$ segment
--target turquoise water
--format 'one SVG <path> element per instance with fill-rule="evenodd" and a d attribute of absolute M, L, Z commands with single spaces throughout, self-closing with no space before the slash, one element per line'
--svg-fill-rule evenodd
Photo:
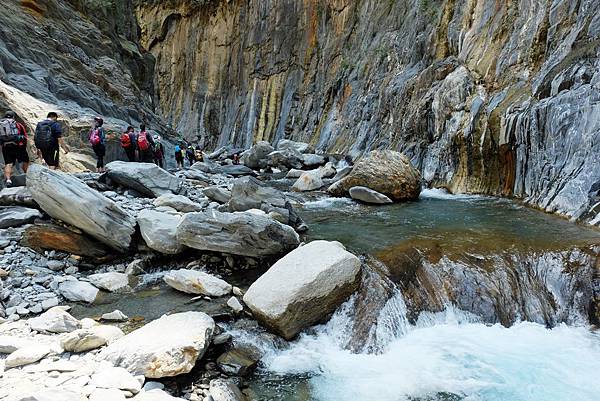
<path fill-rule="evenodd" d="M 375 253 L 405 241 L 433 241 L 443 244 L 462 246 L 488 246 L 545 248 L 566 247 L 573 245 L 600 243 L 600 231 L 570 222 L 562 218 L 535 210 L 510 200 L 476 196 L 451 196 L 435 190 L 428 190 L 423 193 L 419 201 L 377 207 L 362 205 L 345 198 L 329 198 L 308 203 L 298 211 L 310 226 L 310 239 L 338 240 L 351 249 L 360 252 Z"/>
<path fill-rule="evenodd" d="M 422 314 L 415 325 L 407 324 L 402 293 L 397 293 L 399 307 L 386 309 L 384 320 L 393 325 L 402 325 L 402 330 L 382 334 L 385 341 L 380 354 L 353 354 L 344 348 L 353 319 L 353 311 L 346 306 L 340 309 L 329 323 L 303 335 L 284 350 L 267 348 L 262 368 L 252 379 L 250 388 L 256 400 L 267 401 L 532 401 L 600 401 L 600 334 L 587 327 L 570 327 L 563 325 L 550 329 L 538 324 L 523 322 L 508 328 L 480 323 L 477 317 L 451 308 L 440 314 Z M 310 226 L 310 239 L 338 240 L 354 251 L 376 254 L 402 243 L 427 244 L 435 243 L 446 249 L 469 247 L 495 252 L 499 249 L 550 249 L 600 243 L 599 231 L 501 199 L 468 196 L 454 197 L 435 191 L 427 191 L 419 202 L 379 207 L 364 206 L 345 199 L 326 199 L 308 203 L 298 211 Z"/>

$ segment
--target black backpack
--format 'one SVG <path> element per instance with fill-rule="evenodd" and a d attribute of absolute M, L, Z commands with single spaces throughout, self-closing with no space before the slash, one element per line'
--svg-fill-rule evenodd
<path fill-rule="evenodd" d="M 46 149 L 50 147 L 54 142 L 53 134 L 52 130 L 52 126 L 54 122 L 50 120 L 45 120 L 37 124 L 34 141 L 35 145 L 38 149 Z"/>

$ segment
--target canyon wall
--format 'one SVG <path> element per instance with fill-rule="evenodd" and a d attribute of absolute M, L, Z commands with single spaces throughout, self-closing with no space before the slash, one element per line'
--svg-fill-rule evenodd
<path fill-rule="evenodd" d="M 114 127 L 145 121 L 174 139 L 170 128 L 210 149 L 227 143 L 246 148 L 258 140 L 277 141 L 283 137 L 311 142 L 321 151 L 358 155 L 369 149 L 392 148 L 406 153 L 421 171 L 428 186 L 445 187 L 454 192 L 472 192 L 516 197 L 542 209 L 598 225 L 600 177 L 600 36 L 599 0 L 172 0 L 7 0 L 4 13 L 0 14 L 0 109 L 12 108 L 31 126 L 51 108 L 60 111 L 67 126 L 84 128 L 93 114 L 103 114 Z"/>
<path fill-rule="evenodd" d="M 155 56 L 155 102 L 158 112 L 184 135 L 212 147 L 231 143 L 244 148 L 259 140 L 277 141 L 283 137 L 312 142 L 321 151 L 358 154 L 373 148 L 393 148 L 405 152 L 420 169 L 429 185 L 446 187 L 454 192 L 472 192 L 518 197 L 545 210 L 597 223 L 596 198 L 600 181 L 599 141 L 600 135 L 600 63 L 599 59 L 600 1 L 542 0 L 499 1 L 495 0 L 303 0 L 137 1 L 136 14 L 141 30 L 141 45 Z"/>

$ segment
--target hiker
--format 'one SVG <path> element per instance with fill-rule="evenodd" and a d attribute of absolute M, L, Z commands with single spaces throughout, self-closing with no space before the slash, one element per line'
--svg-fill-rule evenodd
<path fill-rule="evenodd" d="M 151 134 L 146 131 L 146 127 L 143 123 L 140 126 L 140 131 L 137 136 L 137 146 L 139 153 L 139 161 L 142 162 L 153 163 L 154 159 L 154 141 Z"/>
<path fill-rule="evenodd" d="M 184 151 L 182 146 L 178 144 L 176 145 L 175 146 L 175 158 L 178 170 L 179 169 L 183 169 L 184 167 Z"/>
<path fill-rule="evenodd" d="M 192 145 L 190 144 L 189 144 L 186 149 L 186 156 L 191 167 L 196 161 L 195 156 L 195 151 Z"/>
<path fill-rule="evenodd" d="M 240 158 L 239 153 L 235 153 L 233 156 L 233 164 L 235 165 L 239 165 L 240 163 Z"/>
<path fill-rule="evenodd" d="M 194 154 L 195 161 L 199 162 L 203 162 L 203 153 L 199 145 L 197 145 L 195 149 Z"/>
<path fill-rule="evenodd" d="M 57 121 L 59 115 L 55 112 L 49 112 L 46 119 L 38 123 L 36 127 L 34 141 L 37 149 L 38 157 L 42 158 L 46 164 L 51 169 L 55 169 L 59 168 L 59 148 L 62 148 L 66 155 L 69 151 L 69 148 L 62 137 L 62 130 L 60 125 Z"/>
<path fill-rule="evenodd" d="M 21 163 L 23 173 L 27 172 L 30 160 L 27 151 L 27 133 L 25 127 L 16 121 L 14 112 L 8 111 L 0 122 L 0 144 L 5 165 L 4 170 L 5 183 L 7 187 L 11 187 L 12 183 L 11 179 L 13 167 L 16 163 Z"/>
<path fill-rule="evenodd" d="M 154 145 L 153 149 L 154 155 L 154 163 L 158 165 L 159 167 L 163 168 L 164 150 L 164 146 L 161 142 L 160 136 L 158 135 L 154 135 Z"/>
<path fill-rule="evenodd" d="M 134 127 L 128 125 L 126 132 L 122 133 L 120 139 L 121 147 L 123 148 L 127 156 L 129 162 L 136 162 L 137 136 L 135 132 Z"/>
<path fill-rule="evenodd" d="M 104 172 L 104 158 L 106 151 L 106 145 L 105 147 L 106 138 L 103 126 L 103 119 L 100 117 L 94 117 L 94 127 L 90 131 L 88 138 L 94 152 L 97 158 L 97 163 L 96 167 L 98 172 L 100 173 Z"/>

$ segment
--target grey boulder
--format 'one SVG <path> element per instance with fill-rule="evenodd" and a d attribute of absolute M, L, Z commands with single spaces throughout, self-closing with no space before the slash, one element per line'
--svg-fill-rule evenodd
<path fill-rule="evenodd" d="M 31 165 L 27 174 L 27 187 L 33 195 L 34 199 L 46 213 L 52 217 L 75 226 L 94 238 L 123 253 L 130 247 L 131 237 L 135 230 L 135 219 L 128 213 L 114 202 L 76 178 L 62 172 L 35 165 Z"/>
<path fill-rule="evenodd" d="M 315 151 L 308 143 L 302 142 L 298 142 L 290 140 L 282 139 L 277 144 L 277 150 L 281 151 L 286 150 L 291 150 L 295 152 L 302 153 L 311 153 Z"/>
<path fill-rule="evenodd" d="M 202 189 L 205 196 L 214 201 L 221 203 L 221 204 L 226 203 L 230 200 L 231 196 L 231 192 L 225 188 L 220 187 L 216 186 L 213 186 Z"/>
<path fill-rule="evenodd" d="M 30 223 L 32 223 L 35 219 L 43 217 L 39 210 L 20 206 L 7 206 L 5 207 L 0 207 L 0 229 L 19 226 Z"/>
<path fill-rule="evenodd" d="M 294 248 L 299 244 L 299 237 L 292 227 L 282 224 L 263 214 L 246 212 L 224 213 L 212 210 L 199 213 L 189 213 L 185 215 L 177 228 L 177 238 L 179 243 L 195 249 L 220 252 L 244 256 L 259 257 L 279 254 Z"/>
<path fill-rule="evenodd" d="M 351 198 L 365 203 L 374 204 L 389 204 L 394 202 L 390 198 L 385 195 L 366 187 L 360 186 L 357 186 L 350 188 L 349 193 Z"/>
<path fill-rule="evenodd" d="M 139 213 L 137 220 L 140 228 L 141 234 L 148 247 L 164 254 L 176 254 L 181 252 L 185 247 L 177 240 L 177 227 L 181 220 L 180 216 L 170 214 L 152 210 L 144 210 Z"/>
<path fill-rule="evenodd" d="M 126 187 L 133 189 L 141 194 L 153 197 L 158 197 L 166 193 L 171 193 L 178 194 L 182 191 L 183 185 L 183 180 L 152 163 L 135 163 L 118 161 L 114 161 L 106 165 L 107 174 L 110 179 Z"/>
<path fill-rule="evenodd" d="M 182 195 L 176 195 L 171 193 L 167 193 L 160 196 L 154 200 L 153 204 L 158 207 L 163 206 L 167 206 L 184 213 L 191 212 L 201 211 L 203 206 Z"/>
<path fill-rule="evenodd" d="M 253 145 L 247 153 L 243 155 L 242 160 L 243 164 L 248 167 L 252 169 L 256 170 L 267 167 L 267 156 L 275 150 L 268 142 L 264 141 L 260 141 Z"/>
<path fill-rule="evenodd" d="M 35 207 L 36 204 L 29 189 L 25 187 L 12 187 L 10 188 L 5 188 L 0 191 L 0 206 L 22 206 Z"/>
<path fill-rule="evenodd" d="M 61 295 L 70 301 L 79 302 L 93 303 L 95 300 L 99 292 L 98 288 L 87 282 L 75 280 L 70 280 L 60 283 L 58 288 Z"/>

